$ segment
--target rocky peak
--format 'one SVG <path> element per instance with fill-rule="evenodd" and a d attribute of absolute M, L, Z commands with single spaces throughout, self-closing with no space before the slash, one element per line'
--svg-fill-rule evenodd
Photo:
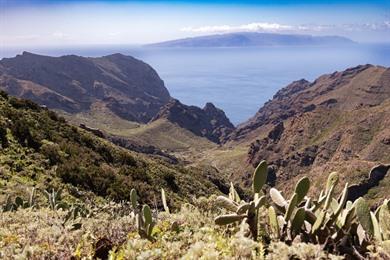
<path fill-rule="evenodd" d="M 284 88 L 278 91 L 273 97 L 273 99 L 277 99 L 282 100 L 280 99 L 290 98 L 292 94 L 293 95 L 306 89 L 310 87 L 310 82 L 304 79 L 299 79 L 301 80 L 295 81 L 293 82 Z"/>
<path fill-rule="evenodd" d="M 33 55 L 39 56 L 36 54 L 34 54 L 30 52 L 24 51 L 22 52 L 22 56 L 35 56 Z"/>
<path fill-rule="evenodd" d="M 217 110 L 218 110 L 213 103 L 209 102 L 207 102 L 204 107 L 203 110 L 207 112 L 208 111 L 213 112 Z"/>
<path fill-rule="evenodd" d="M 188 130 L 199 136 L 205 137 L 213 142 L 218 143 L 234 130 L 234 125 L 231 123 L 222 110 L 216 107 L 211 103 L 207 103 L 203 109 L 195 106 L 188 106 L 175 99 L 171 99 L 159 112 L 152 120 L 153 121 L 161 119 L 166 119 L 178 125 L 183 128 Z"/>

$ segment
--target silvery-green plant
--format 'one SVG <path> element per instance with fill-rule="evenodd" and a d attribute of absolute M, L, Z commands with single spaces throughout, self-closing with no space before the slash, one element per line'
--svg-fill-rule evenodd
<path fill-rule="evenodd" d="M 53 188 L 51 192 L 50 192 L 46 190 L 44 191 L 44 195 L 45 195 L 48 201 L 49 205 L 49 207 L 53 210 L 63 209 L 64 210 L 68 208 L 69 207 L 67 203 L 61 201 L 61 195 L 62 191 L 61 190 L 57 191 L 56 192 Z"/>
<path fill-rule="evenodd" d="M 215 223 L 218 225 L 226 225 L 238 222 L 246 222 L 249 226 L 250 236 L 255 240 L 257 240 L 258 234 L 258 214 L 259 210 L 265 203 L 266 199 L 262 192 L 262 189 L 267 179 L 267 173 L 268 169 L 266 161 L 261 161 L 254 171 L 252 188 L 254 193 L 253 200 L 247 202 L 241 199 L 239 195 L 232 184 L 231 185 L 229 193 L 229 197 L 221 196 L 216 197 L 216 204 L 221 207 L 232 213 L 228 214 L 221 215 L 215 218 Z"/>

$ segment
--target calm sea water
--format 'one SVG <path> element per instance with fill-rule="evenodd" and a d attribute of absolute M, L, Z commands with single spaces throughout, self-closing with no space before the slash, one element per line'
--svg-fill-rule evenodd
<path fill-rule="evenodd" d="M 11 57 L 24 50 L 41 54 L 58 56 L 68 54 L 73 54 L 85 56 L 100 56 L 119 52 L 139 58 L 154 67 L 164 81 L 172 96 L 189 105 L 203 106 L 207 102 L 212 102 L 217 106 L 223 109 L 234 124 L 241 123 L 255 114 L 258 109 L 280 89 L 295 80 L 303 78 L 311 81 L 322 74 L 331 73 L 337 70 L 343 70 L 349 67 L 367 63 L 385 66 L 390 66 L 390 45 L 359 45 L 344 47 L 270 47 L 242 48 L 192 48 L 170 49 L 157 49 L 122 46 L 99 46 L 71 48 L 31 49 L 25 48 L 0 50 L 0 57 Z"/>

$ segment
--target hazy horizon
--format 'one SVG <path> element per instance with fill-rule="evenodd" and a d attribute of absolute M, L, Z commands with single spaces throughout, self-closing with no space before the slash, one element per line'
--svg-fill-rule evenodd
<path fill-rule="evenodd" d="M 1 48 L 6 48 L 18 46 L 51 47 L 106 44 L 138 45 L 198 36 L 236 32 L 257 32 L 291 34 L 307 34 L 317 36 L 332 35 L 346 37 L 357 42 L 390 42 L 390 1 L 323 1 L 276 1 L 163 1 L 159 0 L 139 1 L 102 1 L 73 0 L 67 1 L 33 0 L 12 1 L 8 0 L 0 0 L 0 40 Z"/>

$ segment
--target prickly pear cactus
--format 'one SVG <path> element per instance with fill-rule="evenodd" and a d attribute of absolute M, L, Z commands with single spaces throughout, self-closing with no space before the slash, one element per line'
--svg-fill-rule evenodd
<path fill-rule="evenodd" d="M 310 187 L 310 182 L 309 178 L 305 177 L 301 178 L 296 185 L 295 190 L 296 195 L 297 193 L 297 203 L 301 202 L 304 198 L 308 192 Z"/>
<path fill-rule="evenodd" d="M 161 194 L 163 205 L 165 212 L 167 212 L 169 215 L 170 211 L 170 210 L 167 203 L 165 192 L 165 191 L 162 187 L 161 192 Z"/>
<path fill-rule="evenodd" d="M 268 169 L 267 163 L 263 160 L 256 168 L 253 175 L 253 200 L 246 202 L 240 199 L 238 194 L 232 183 L 231 185 L 228 198 L 223 196 L 218 196 L 215 202 L 217 206 L 218 206 L 232 213 L 228 214 L 221 215 L 215 218 L 215 224 L 220 225 L 227 225 L 244 221 L 249 225 L 249 233 L 251 237 L 255 240 L 257 240 L 258 234 L 258 212 L 261 207 L 265 205 L 266 200 L 266 196 L 261 196 L 261 191 L 267 179 Z"/>
<path fill-rule="evenodd" d="M 259 193 L 266 182 L 267 180 L 268 171 L 268 167 L 266 161 L 262 160 L 256 168 L 253 177 L 253 192 L 255 193 Z"/>
<path fill-rule="evenodd" d="M 138 198 L 137 193 L 135 189 L 130 190 L 130 197 L 131 203 L 134 213 L 132 213 L 136 220 L 136 227 L 137 225 L 138 232 L 141 237 L 141 238 L 145 238 L 151 241 L 155 240 L 154 239 L 152 235 L 153 229 L 155 225 L 150 207 L 147 204 L 143 205 L 141 212 L 138 208 L 138 204 L 137 200 Z"/>
<path fill-rule="evenodd" d="M 356 215 L 360 224 L 368 235 L 373 236 L 374 234 L 374 227 L 371 219 L 369 206 L 368 205 L 364 198 L 359 198 L 359 199 L 355 201 L 354 205 L 356 213 Z"/>

